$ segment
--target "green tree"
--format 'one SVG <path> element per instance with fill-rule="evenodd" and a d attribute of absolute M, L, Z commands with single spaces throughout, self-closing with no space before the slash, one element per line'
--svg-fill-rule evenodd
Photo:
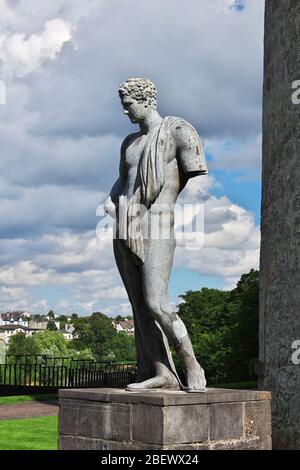
<path fill-rule="evenodd" d="M 52 331 L 57 331 L 58 329 L 56 325 L 54 320 L 49 320 L 49 322 L 47 324 L 47 330 Z"/>
<path fill-rule="evenodd" d="M 45 318 L 44 315 L 39 314 L 35 314 L 34 316 L 33 314 L 33 319 L 37 321 L 39 321 Z"/>
<path fill-rule="evenodd" d="M 95 361 L 95 358 L 91 350 L 92 349 L 87 348 L 79 350 L 74 349 L 70 343 L 69 341 L 68 346 L 68 356 L 72 357 L 73 359 L 82 360 L 90 360 Z"/>
<path fill-rule="evenodd" d="M 136 351 L 135 340 L 134 336 L 130 336 L 123 332 L 118 332 L 115 337 L 112 344 L 112 360 L 116 362 L 131 362 L 136 361 Z"/>
<path fill-rule="evenodd" d="M 1 365 L 5 360 L 6 352 L 6 346 L 4 340 L 0 339 L 0 361 Z"/>
<path fill-rule="evenodd" d="M 68 347 L 67 342 L 62 334 L 58 332 L 46 330 L 37 333 L 32 337 L 38 354 L 43 355 L 54 357 L 61 357 L 68 356 Z"/>
<path fill-rule="evenodd" d="M 233 306 L 229 304 L 230 292 L 213 289 L 204 288 L 200 291 L 189 291 L 180 297 L 185 301 L 179 305 L 179 315 L 185 323 L 189 332 L 194 347 L 194 351 L 197 358 L 206 371 L 207 377 L 213 382 L 226 380 L 228 375 L 228 369 L 227 365 L 231 356 L 231 348 L 230 339 L 231 331 L 235 322 L 235 310 Z M 183 366 L 175 355 L 175 361 L 181 370 Z"/>
<path fill-rule="evenodd" d="M 75 329 L 73 335 L 76 337 L 69 343 L 72 348 L 74 348 L 79 351 L 80 350 L 91 347 L 91 345 L 90 341 L 93 340 L 89 324 L 89 318 L 87 317 L 82 317 L 75 319 L 73 323 Z"/>
<path fill-rule="evenodd" d="M 242 276 L 236 287 L 232 292 L 232 301 L 236 303 L 237 307 L 237 322 L 232 334 L 232 362 L 231 366 L 232 370 L 242 377 L 247 375 L 253 378 L 255 377 L 254 366 L 258 359 L 259 349 L 259 271 L 252 269 L 249 273 Z"/>
<path fill-rule="evenodd" d="M 132 316 L 128 316 L 124 317 L 120 315 L 119 315 L 114 319 L 117 321 L 123 321 L 127 319 L 128 320 L 132 320 L 133 318 Z"/>
<path fill-rule="evenodd" d="M 50 310 L 48 313 L 49 320 L 50 319 L 55 319 L 55 312 L 54 314 L 53 310 Z"/>
<path fill-rule="evenodd" d="M 94 312 L 89 319 L 89 323 L 91 334 L 93 341 L 93 345 L 91 348 L 95 356 L 99 360 L 106 360 L 109 356 L 112 350 L 112 343 L 117 334 L 112 324 L 112 319 L 103 314 L 99 312 Z"/>
<path fill-rule="evenodd" d="M 255 378 L 254 365 L 258 355 L 259 278 L 259 271 L 252 270 L 247 274 L 243 274 L 236 288 L 231 291 L 225 291 L 204 288 L 200 291 L 190 291 L 180 297 L 185 301 L 179 305 L 179 314 L 185 323 L 190 334 L 196 357 L 206 370 L 206 374 L 210 383 L 240 381 Z M 182 365 L 175 356 L 176 363 L 180 368 Z"/>
<path fill-rule="evenodd" d="M 112 324 L 112 320 L 105 315 L 99 312 L 95 312 L 89 317 L 82 318 L 77 318 L 74 324 L 75 329 L 74 334 L 78 337 L 72 341 L 72 346 L 79 350 L 86 348 L 90 348 L 95 358 L 99 361 L 106 360 L 110 360 L 112 352 L 112 347 L 113 341 L 117 334 Z"/>
<path fill-rule="evenodd" d="M 60 329 L 64 329 L 66 324 L 68 323 L 68 317 L 65 315 L 61 315 L 58 318 L 59 323 L 60 321 Z"/>
<path fill-rule="evenodd" d="M 125 320 L 126 317 L 124 317 L 120 315 L 119 314 L 116 318 L 115 316 L 115 319 L 117 322 Z"/>
<path fill-rule="evenodd" d="M 7 351 L 7 355 L 34 355 L 38 354 L 38 350 L 35 342 L 33 336 L 30 336 L 26 337 L 25 333 L 21 332 L 18 332 L 10 338 Z"/>

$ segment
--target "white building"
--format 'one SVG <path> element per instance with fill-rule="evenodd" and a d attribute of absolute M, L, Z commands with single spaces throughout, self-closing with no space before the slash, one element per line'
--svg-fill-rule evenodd
<path fill-rule="evenodd" d="M 6 324 L 0 326 L 0 341 L 1 341 L 7 346 L 9 341 L 11 337 L 18 333 L 22 332 L 23 333 L 27 336 L 31 336 L 38 330 L 30 328 L 25 326 L 12 324 Z"/>
<path fill-rule="evenodd" d="M 74 325 L 70 323 L 66 323 L 65 326 L 65 331 L 72 334 L 73 333 L 75 329 Z"/>
<path fill-rule="evenodd" d="M 114 320 L 112 323 L 117 332 L 125 332 L 127 335 L 132 336 L 134 335 L 134 322 L 132 319 L 128 319 L 126 318 L 123 320 L 118 320 L 120 321 Z"/>
<path fill-rule="evenodd" d="M 59 332 L 63 334 L 64 338 L 68 341 L 73 340 L 74 338 L 73 334 L 71 333 L 73 332 L 69 332 L 65 330 L 59 330 Z"/>
<path fill-rule="evenodd" d="M 29 327 L 30 313 L 25 311 L 11 311 L 13 312 L 9 312 L 3 313 L 1 315 L 1 319 L 4 325 L 17 325 Z"/>
<path fill-rule="evenodd" d="M 60 329 L 60 323 L 57 319 L 57 314 L 54 319 L 47 317 L 38 319 L 32 318 L 28 312 L 21 312 L 7 312 L 0 315 L 0 340 L 1 344 L 7 346 L 10 338 L 14 335 L 20 332 L 25 333 L 26 336 L 32 336 L 34 333 L 47 330 L 49 320 L 54 322 L 56 327 L 56 331 L 61 333 L 68 342 L 76 337 L 73 333 L 75 329 L 74 325 L 70 322 L 72 318 L 68 319 L 68 323 L 65 325 L 64 329 Z"/>
<path fill-rule="evenodd" d="M 29 324 L 29 328 L 31 328 L 41 330 L 46 330 L 47 328 L 48 323 L 48 319 L 44 318 L 40 319 L 30 319 Z"/>

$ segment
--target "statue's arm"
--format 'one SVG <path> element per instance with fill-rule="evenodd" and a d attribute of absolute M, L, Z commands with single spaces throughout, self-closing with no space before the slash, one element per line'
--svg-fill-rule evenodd
<path fill-rule="evenodd" d="M 184 173 L 187 178 L 194 177 L 200 175 L 206 175 L 208 172 L 206 162 L 202 145 L 200 138 L 195 130 L 189 126 L 182 126 L 175 128 L 175 133 L 174 137 L 176 142 L 176 146 L 177 150 L 176 155 L 180 165 L 181 169 Z"/>
<path fill-rule="evenodd" d="M 122 144 L 121 149 L 121 153 L 119 167 L 119 176 L 112 188 L 109 195 L 106 200 L 104 204 L 104 209 L 111 217 L 115 218 L 116 214 L 116 206 L 118 203 L 119 196 L 121 195 L 126 184 L 127 175 L 125 159 L 125 154 L 128 143 L 128 138 L 126 138 Z"/>

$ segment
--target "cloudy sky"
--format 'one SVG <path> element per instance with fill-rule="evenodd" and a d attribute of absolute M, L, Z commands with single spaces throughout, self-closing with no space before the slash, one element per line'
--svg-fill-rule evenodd
<path fill-rule="evenodd" d="M 261 144 L 261 109 L 264 0 L 83 0 L 0 0 L 0 78 L 6 85 L 6 105 L 0 105 L 0 311 L 23 309 L 38 313 L 53 309 L 59 312 L 87 314 L 99 310 L 113 316 L 129 312 L 128 300 L 116 269 L 109 237 L 96 238 L 97 208 L 109 191 L 117 175 L 120 143 L 135 128 L 122 113 L 117 92 L 119 84 L 129 77 L 142 76 L 150 78 L 157 84 L 159 112 L 163 115 L 178 115 L 191 122 L 202 136 L 210 175 L 193 179 L 182 194 L 181 201 L 204 202 L 205 236 L 203 250 L 188 251 L 178 247 L 170 283 L 170 300 L 176 305 L 179 293 L 204 287 L 232 288 L 242 273 L 258 266 L 260 236 L 259 231 Z"/>

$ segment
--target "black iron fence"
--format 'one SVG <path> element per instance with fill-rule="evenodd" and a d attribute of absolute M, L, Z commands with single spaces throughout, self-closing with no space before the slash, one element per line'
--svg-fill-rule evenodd
<path fill-rule="evenodd" d="M 77 360 L 67 357 L 31 356 L 6 356 L 5 363 L 0 364 L 0 395 L 16 394 L 47 393 L 54 392 L 61 388 L 90 388 L 103 387 L 124 388 L 127 384 L 135 381 L 136 371 L 136 363 L 130 363 L 97 362 L 90 360 Z"/>

